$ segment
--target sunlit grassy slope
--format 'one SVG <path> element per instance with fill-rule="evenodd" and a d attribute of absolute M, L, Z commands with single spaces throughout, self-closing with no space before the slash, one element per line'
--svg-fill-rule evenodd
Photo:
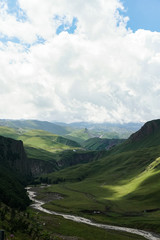
<path fill-rule="evenodd" d="M 45 121 L 31 120 L 5 120 L 0 119 L 0 126 L 4 126 L 17 129 L 17 128 L 28 129 L 38 129 L 46 131 L 59 135 L 63 135 L 69 133 L 69 132 L 65 126 L 60 126 L 56 124 L 49 122 Z"/>
<path fill-rule="evenodd" d="M 160 138 L 159 121 L 157 122 L 151 122 L 139 132 L 133 136 L 125 143 L 116 147 L 112 150 L 105 153 L 98 161 L 65 169 L 57 173 L 49 174 L 48 176 L 54 184 L 63 177 L 63 182 L 53 186 L 48 190 L 51 191 L 59 192 L 67 196 L 62 200 L 47 204 L 47 207 L 60 211 L 72 212 L 77 214 L 90 216 L 93 219 L 109 223 L 138 227 L 160 232 L 160 227 L 159 223 L 160 219 Z M 97 214 L 93 212 L 95 212 L 100 212 Z"/>
<path fill-rule="evenodd" d="M 78 143 L 72 140 L 41 130 L 18 129 L 14 129 L 6 127 L 0 127 L 0 135 L 10 137 L 18 140 L 22 140 L 23 141 L 25 150 L 28 158 L 33 159 L 47 161 L 51 162 L 54 167 L 54 170 L 56 170 L 73 165 L 77 164 L 78 163 L 86 163 L 90 161 L 92 161 L 99 156 L 99 153 L 97 153 L 89 151 L 84 151 Z"/>
<path fill-rule="evenodd" d="M 80 146 L 77 142 L 70 140 L 54 134 L 41 130 L 33 130 L 16 129 L 5 127 L 0 126 L 0 135 L 13 138 L 18 140 L 22 140 L 24 144 L 25 145 L 41 149 L 51 152 L 54 152 L 59 150 L 72 149 L 79 148 Z"/>
<path fill-rule="evenodd" d="M 81 150 L 80 145 L 76 142 L 62 137 L 42 130 L 16 129 L 10 128 L 2 126 L 0 126 L 0 135 L 7 137 L 13 138 L 17 140 L 22 140 L 24 144 L 24 147 L 28 157 L 34 159 L 40 159 L 40 160 L 56 162 L 62 159 L 62 160 L 66 157 L 67 159 L 69 154 L 70 156 L 75 154 L 73 151 Z M 66 163 L 67 166 L 70 163 Z"/>

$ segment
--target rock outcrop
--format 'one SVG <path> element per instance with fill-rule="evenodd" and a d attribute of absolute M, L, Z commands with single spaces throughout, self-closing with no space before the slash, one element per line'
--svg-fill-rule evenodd
<path fill-rule="evenodd" d="M 7 138 L 0 136 L 0 164 L 10 168 L 19 172 L 24 175 L 31 175 L 31 174 L 29 163 L 26 154 L 24 150 L 23 143 L 22 141 L 18 141 L 10 138 Z"/>

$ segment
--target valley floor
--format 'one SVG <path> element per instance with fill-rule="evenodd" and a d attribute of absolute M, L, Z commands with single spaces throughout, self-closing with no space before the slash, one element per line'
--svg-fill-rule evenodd
<path fill-rule="evenodd" d="M 133 225 L 132 221 L 128 221 L 130 217 L 123 217 L 115 213 L 108 213 L 108 216 L 101 211 L 97 210 L 92 211 L 94 210 L 79 211 L 83 204 L 85 207 L 84 201 L 86 201 L 81 199 L 85 196 L 86 200 L 88 197 L 92 203 L 90 205 L 90 209 L 94 207 L 94 206 L 98 207 L 99 202 L 93 206 L 93 201 L 95 204 L 96 200 L 89 193 L 87 197 L 86 194 L 79 191 L 73 191 L 63 184 L 59 185 L 55 185 L 45 188 L 38 187 L 31 189 L 37 192 L 37 197 L 45 202 L 46 202 L 45 207 L 51 210 L 66 213 L 73 214 L 77 214 L 82 216 L 87 217 L 95 221 L 99 221 L 105 223 L 115 224 L 117 219 L 117 224 L 127 226 L 127 221 L 129 225 Z M 104 239 L 114 239 L 112 240 L 121 239 L 144 239 L 143 237 L 122 232 L 115 232 L 96 228 L 79 223 L 80 225 L 69 221 L 66 226 L 74 225 L 72 226 L 77 226 L 79 230 L 76 230 L 76 227 L 72 229 L 73 228 L 68 228 L 68 234 L 74 233 L 75 236 L 80 236 L 80 239 L 89 239 L 93 240 Z M 65 200 L 63 200 L 67 198 L 69 192 L 74 192 L 74 196 L 75 202 L 72 202 L 72 208 L 70 200 L 64 204 Z M 54 216 L 43 213 L 39 213 L 41 217 L 45 217 L 51 220 L 58 217 Z M 75 209 L 76 196 L 80 200 L 77 203 L 77 207 L 79 203 L 79 209 Z M 62 227 L 58 230 L 62 233 L 64 231 Z M 160 239 L 159 237 L 148 238 L 151 239 Z M 93 230 L 99 234 L 97 235 L 93 234 Z M 62 222 L 68 221 L 60 218 Z M 79 235 L 78 235 L 81 228 L 82 233 Z M 85 231 L 85 236 L 83 235 L 83 231 Z M 100 233 L 97 232 L 102 232 Z"/>

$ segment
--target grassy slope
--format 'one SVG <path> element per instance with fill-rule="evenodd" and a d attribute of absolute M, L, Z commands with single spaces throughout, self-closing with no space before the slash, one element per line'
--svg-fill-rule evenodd
<path fill-rule="evenodd" d="M 129 137 L 132 132 L 126 130 L 127 133 L 123 133 L 123 135 L 120 131 L 120 129 L 118 130 L 117 128 L 117 132 L 112 131 L 110 132 L 106 132 L 101 130 L 101 131 L 89 129 L 88 131 L 85 131 L 85 129 L 75 129 L 77 130 L 72 129 L 69 134 L 65 135 L 68 138 L 78 142 L 81 144 L 83 144 L 83 142 L 89 139 L 99 137 L 100 137 L 101 135 L 102 139 L 107 139 L 105 138 L 112 139 L 125 139 Z"/>
<path fill-rule="evenodd" d="M 11 137 L 18 140 L 22 140 L 24 144 L 24 147 L 28 157 L 32 159 L 39 159 L 45 161 L 50 161 L 54 167 L 55 170 L 79 163 L 79 162 L 84 163 L 91 161 L 95 158 L 98 153 L 93 153 L 90 151 L 83 151 L 78 143 L 74 141 L 65 138 L 42 130 L 34 130 L 14 129 L 6 127 L 0 127 L 0 135 Z M 57 164 L 58 161 L 58 166 Z"/>
<path fill-rule="evenodd" d="M 0 120 L 0 125 L 12 128 L 32 129 L 39 129 L 50 132 L 55 134 L 62 135 L 69 133 L 69 132 L 66 127 L 60 126 L 56 124 L 45 121 L 31 120 Z"/>
<path fill-rule="evenodd" d="M 88 132 L 85 131 L 85 129 L 75 129 L 77 130 L 72 130 L 71 133 L 67 134 L 66 137 L 75 141 L 79 142 L 80 144 L 84 141 L 90 138 L 91 137 Z"/>
<path fill-rule="evenodd" d="M 86 224 L 75 223 L 71 221 L 63 219 L 62 217 L 56 216 L 51 215 L 39 212 L 33 209 L 29 209 L 25 212 L 19 212 L 10 208 L 3 204 L 1 204 L 0 213 L 0 228 L 5 230 L 5 235 L 6 239 L 11 239 L 11 233 L 15 237 L 12 239 L 19 240 L 37 240 L 35 239 L 44 240 L 50 239 L 57 240 L 102 240 L 102 239 L 106 240 L 110 239 L 111 240 L 140 240 L 144 239 L 144 238 L 130 234 L 121 232 L 108 231 L 90 226 L 84 225 Z"/>
<path fill-rule="evenodd" d="M 91 138 L 83 142 L 82 145 L 85 148 L 91 150 L 103 150 L 108 149 L 114 146 L 123 142 L 125 140 L 119 139 L 111 139 L 99 138 L 95 137 L 97 138 Z"/>
<path fill-rule="evenodd" d="M 160 232 L 160 228 L 159 224 L 160 218 L 160 205 L 159 201 L 160 197 L 160 180 L 160 136 L 158 128 L 156 131 L 152 131 L 148 137 L 138 136 L 134 142 L 132 137 L 128 142 L 118 146 L 114 149 L 104 154 L 105 156 L 98 161 L 81 166 L 75 166 L 50 175 L 49 178 L 55 183 L 57 178 L 63 177 L 66 181 L 62 184 L 54 185 L 48 190 L 58 192 L 65 194 L 65 198 L 59 202 L 55 201 L 46 205 L 48 207 L 55 210 L 75 213 L 80 215 L 84 215 L 99 221 L 115 224 L 125 225 L 147 229 L 154 231 Z M 95 209 L 96 211 L 100 211 L 100 214 L 94 214 Z M 78 181 L 78 179 L 83 179 L 82 181 Z"/>
<path fill-rule="evenodd" d="M 41 130 L 33 130 L 15 129 L 2 126 L 0 128 L 0 135 L 13 138 L 17 140 L 22 140 L 26 149 L 27 149 L 27 153 L 32 156 L 40 155 L 36 149 L 38 149 L 42 154 L 42 151 L 47 158 L 47 156 L 51 157 L 50 153 L 54 153 L 58 151 L 67 150 L 71 150 L 76 149 L 80 147 L 80 145 L 74 141 L 67 139 L 51 133 Z M 35 150 L 32 149 L 35 148 Z"/>

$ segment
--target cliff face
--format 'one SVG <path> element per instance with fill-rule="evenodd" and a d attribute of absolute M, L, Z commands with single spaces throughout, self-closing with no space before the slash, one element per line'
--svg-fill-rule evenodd
<path fill-rule="evenodd" d="M 5 166 L 3 167 L 8 168 L 14 172 L 15 174 L 18 173 L 25 177 L 36 177 L 42 174 L 45 174 L 53 172 L 59 169 L 60 169 L 78 164 L 82 163 L 86 163 L 98 158 L 99 157 L 99 153 L 93 152 L 82 152 L 80 153 L 75 150 L 76 151 L 65 151 L 59 154 L 59 161 L 56 162 L 55 160 L 51 158 L 50 160 L 44 160 L 33 158 L 27 158 L 27 156 L 24 149 L 22 141 L 18 141 L 10 138 L 7 138 L 0 136 L 0 166 Z"/>
<path fill-rule="evenodd" d="M 57 163 L 59 168 L 62 168 L 60 169 L 67 167 L 79 164 L 87 163 L 93 161 L 97 159 L 101 156 L 102 153 L 100 152 L 87 152 L 81 153 L 83 152 L 79 153 L 79 152 L 68 151 L 67 155 L 61 156 L 60 160 Z"/>
<path fill-rule="evenodd" d="M 50 173 L 54 171 L 59 167 L 54 165 L 56 164 L 54 163 L 45 161 L 38 159 L 31 159 L 30 157 L 29 161 L 30 169 L 32 176 L 36 177 L 37 176 L 41 174 L 45 174 Z"/>
<path fill-rule="evenodd" d="M 13 139 L 7 138 L 0 136 L 0 163 L 5 166 L 7 167 L 13 168 L 13 169 L 18 171 L 24 175 L 30 175 L 31 173 L 29 163 L 24 150 L 23 143 L 22 141 L 18 141 Z"/>
<path fill-rule="evenodd" d="M 0 136 L 0 163 L 1 165 L 19 172 L 25 176 L 35 176 L 39 175 L 43 173 L 49 173 L 55 170 L 55 167 L 52 163 L 38 159 L 28 159 L 25 152 L 22 141 L 18 141 L 13 139 L 7 138 Z"/>
<path fill-rule="evenodd" d="M 0 191 L 0 202 L 2 202 L 6 204 L 11 207 L 19 209 L 25 209 L 30 203 L 30 201 L 28 197 L 24 188 L 26 183 L 27 183 L 27 180 L 31 175 L 30 169 L 26 155 L 24 150 L 22 141 L 17 141 L 9 138 L 1 137 L 0 135 Z"/>

